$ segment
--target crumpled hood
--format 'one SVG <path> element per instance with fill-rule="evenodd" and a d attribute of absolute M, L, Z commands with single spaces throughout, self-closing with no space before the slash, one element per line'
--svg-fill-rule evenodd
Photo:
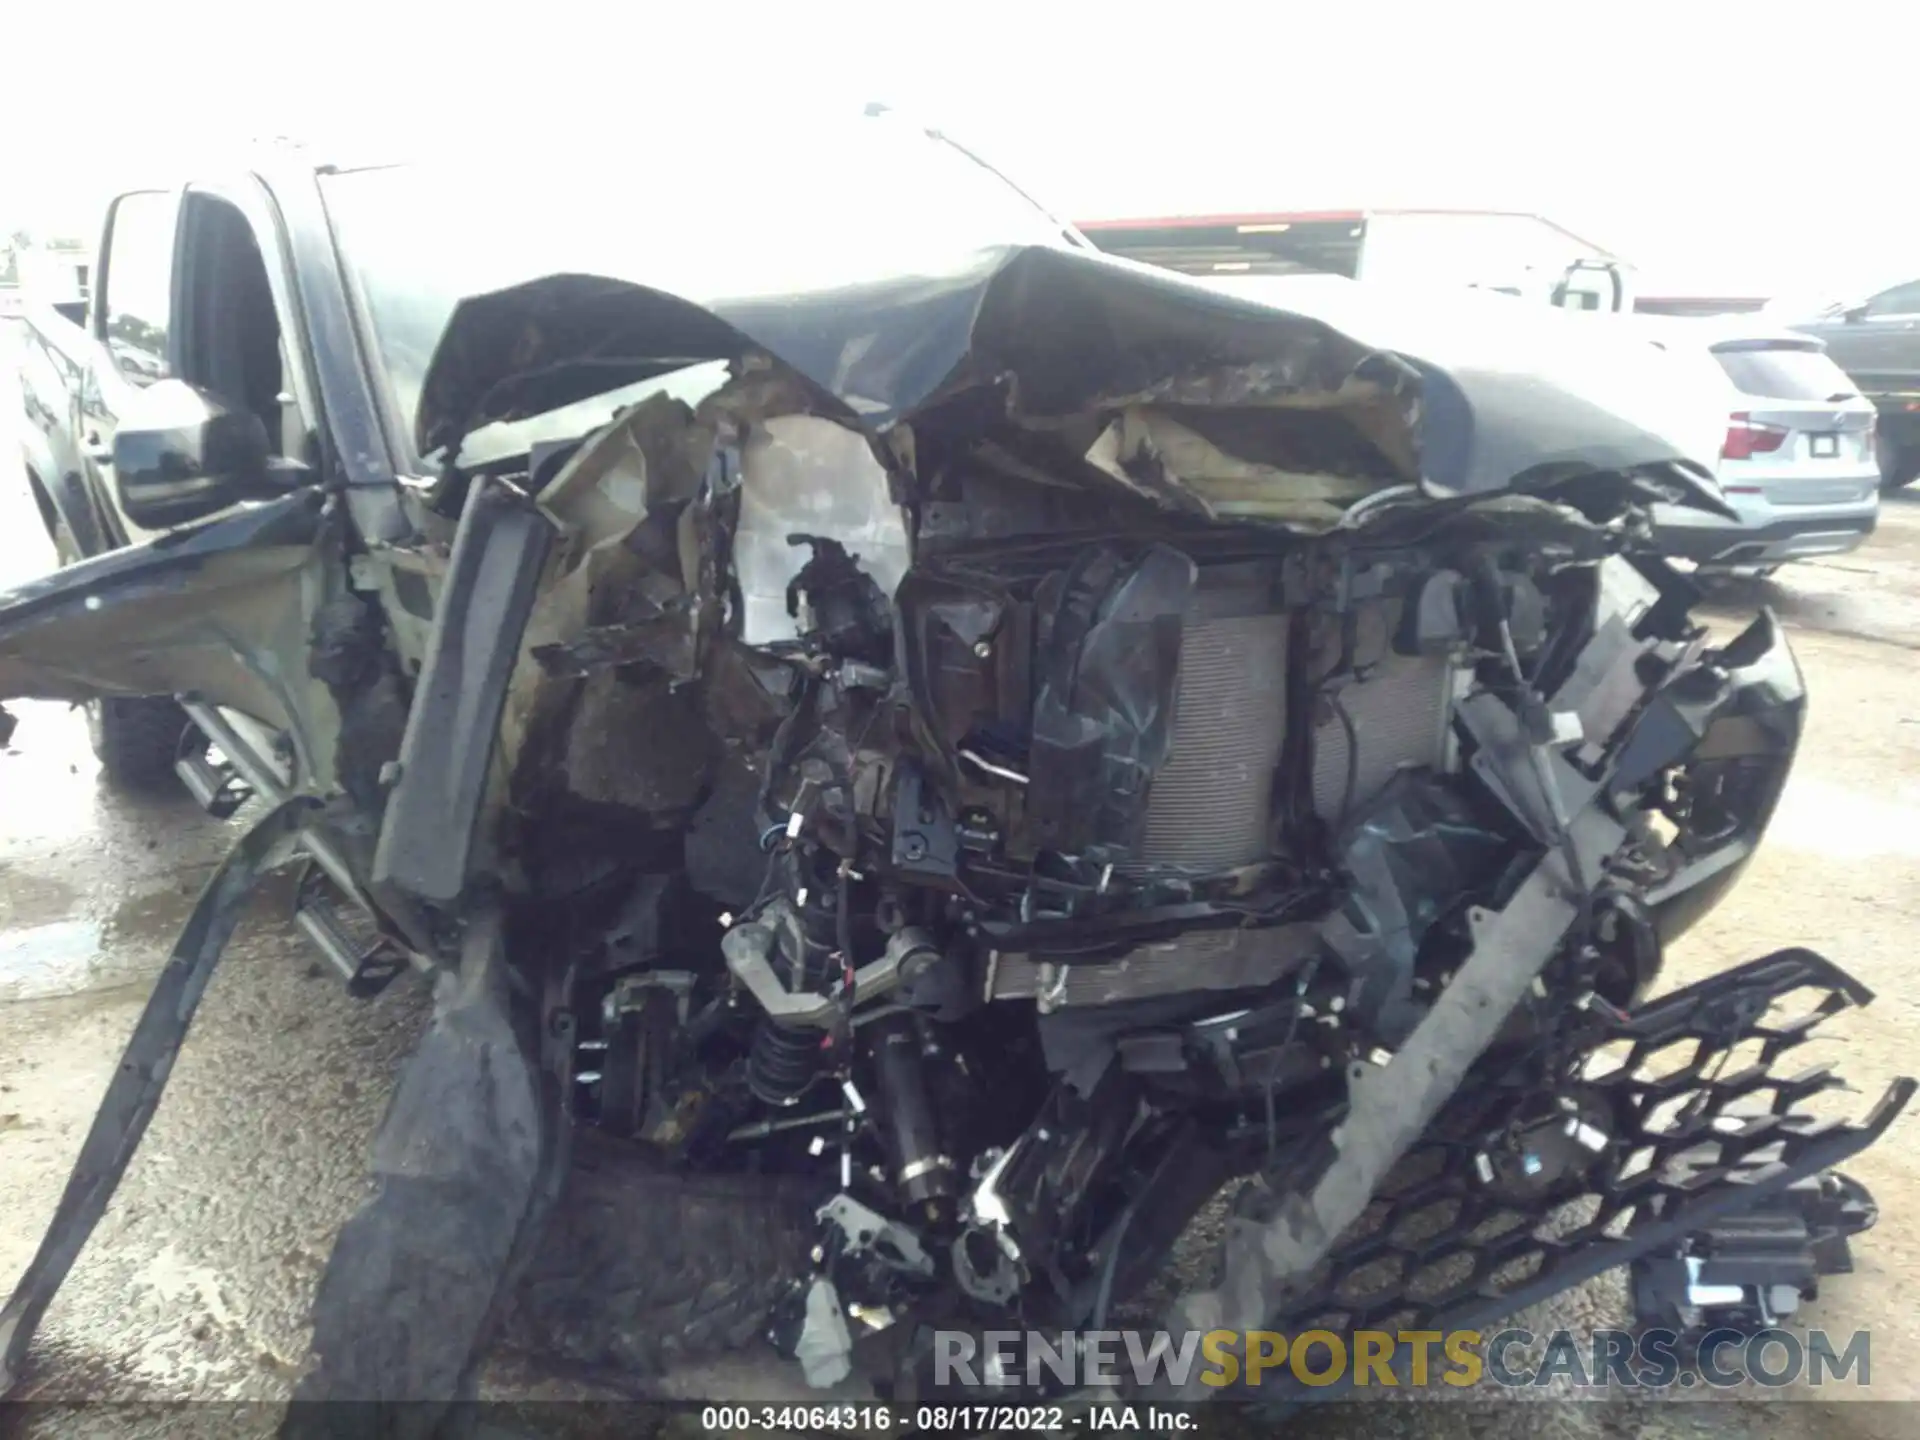
<path fill-rule="evenodd" d="M 896 274 L 829 290 L 687 298 L 620 277 L 561 273 L 464 300 L 454 310 L 424 379 L 415 432 L 421 454 L 438 450 L 485 423 L 523 419 L 700 361 L 764 351 L 800 374 L 862 427 L 881 433 L 979 386 L 1002 385 L 1015 419 L 1037 423 L 1140 405 L 1369 409 L 1368 432 L 1395 467 L 1439 495 L 1484 493 L 1583 473 L 1659 469 L 1685 502 L 1724 511 L 1709 464 L 1719 428 L 1665 372 L 1660 351 L 1603 334 L 1607 321 L 1552 315 L 1562 331 L 1489 296 L 1487 314 L 1437 298 L 1283 281 L 1272 290 L 1218 286 L 1089 251 L 1029 244 L 978 251 L 941 273 Z"/>

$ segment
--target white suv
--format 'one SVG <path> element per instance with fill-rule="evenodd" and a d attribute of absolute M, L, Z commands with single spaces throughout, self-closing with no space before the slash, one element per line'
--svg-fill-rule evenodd
<path fill-rule="evenodd" d="M 1876 409 L 1832 359 L 1820 338 L 1793 331 L 1755 328 L 1750 321 L 1680 319 L 1648 323 L 1655 344 L 1680 353 L 1696 348 L 1715 362 L 1725 381 L 1726 426 L 1717 475 L 1737 521 L 1673 507 L 1658 507 L 1654 519 L 1663 550 L 1707 569 L 1769 573 L 1791 559 L 1850 551 L 1865 541 L 1877 524 L 1881 480 L 1875 447 Z"/>

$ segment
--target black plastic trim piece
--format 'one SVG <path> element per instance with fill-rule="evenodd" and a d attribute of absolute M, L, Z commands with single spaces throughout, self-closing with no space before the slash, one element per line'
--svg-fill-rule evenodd
<path fill-rule="evenodd" d="M 391 884 L 422 899 L 448 903 L 463 894 L 471 869 L 477 829 L 510 681 L 541 574 L 557 532 L 531 499 L 503 481 L 477 480 L 460 517 L 429 643 L 400 748 L 400 774 L 388 800 L 373 867 L 374 885 Z"/>

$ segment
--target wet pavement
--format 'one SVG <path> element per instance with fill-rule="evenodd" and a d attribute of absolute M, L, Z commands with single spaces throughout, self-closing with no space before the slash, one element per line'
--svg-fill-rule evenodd
<path fill-rule="evenodd" d="M 44 1324 L 22 1392 L 35 1397 L 278 1400 L 287 1394 L 306 1348 L 305 1312 L 334 1232 L 364 1193 L 366 1152 L 396 1067 L 426 1015 L 423 988 L 406 978 L 371 1004 L 350 1000 L 288 925 L 285 887 L 263 891 L 218 970 L 159 1112 L 114 1202 Z M 1806 563 L 1721 597 L 1715 612 L 1730 623 L 1765 602 L 1789 624 L 1812 694 L 1810 731 L 1768 842 L 1740 888 L 1670 959 L 1673 984 L 1791 943 L 1823 949 L 1880 992 L 1876 1005 L 1833 1028 L 1847 1043 L 1826 1046 L 1869 1100 L 1895 1074 L 1920 1067 L 1920 984 L 1913 963 L 1920 889 L 1920 493 L 1893 498 L 1869 547 L 1839 560 Z M 124 1040 L 193 897 L 236 833 L 183 798 L 131 801 L 102 787 L 79 713 L 60 705 L 22 704 L 12 745 L 0 754 L 0 1286 L 9 1286 L 31 1255 Z M 1910 1119 L 1853 1167 L 1882 1203 L 1881 1225 L 1856 1247 L 1857 1274 L 1832 1280 L 1805 1324 L 1874 1330 L 1872 1398 L 1920 1399 L 1920 1179 Z M 1615 1403 L 1465 1414 L 1455 1406 L 1369 1407 L 1364 1424 L 1329 1414 L 1301 1422 L 1299 1434 L 1524 1435 L 1635 1433 L 1896 1435 L 1910 1429 L 1900 1408 L 1809 1403 L 1759 1413 L 1740 1403 L 1629 1412 Z M 53 563 L 30 502 L 17 484 L 0 484 L 0 590 Z M 1620 1284 L 1604 1280 L 1527 1317 L 1536 1329 L 1625 1318 Z M 724 1393 L 790 1394 L 786 1372 L 748 1360 L 725 1372 Z M 12 455 L 18 412 L 9 364 L 0 364 L 0 451 Z M 518 1394 L 526 1382 L 502 1367 L 488 1388 Z M 30 1428 L 60 1433 L 52 1414 Z"/>

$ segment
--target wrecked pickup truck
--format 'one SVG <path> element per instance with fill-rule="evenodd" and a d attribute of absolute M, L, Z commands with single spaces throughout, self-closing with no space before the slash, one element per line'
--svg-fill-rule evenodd
<path fill-rule="evenodd" d="M 1171 1329 L 1473 1326 L 1623 1265 L 1644 1312 L 1676 1326 L 1772 1323 L 1838 1267 L 1873 1206 L 1834 1166 L 1875 1141 L 1912 1095 L 1906 1081 L 1853 1123 L 1822 1113 L 1838 1077 L 1794 1064 L 1819 1022 L 1872 996 L 1826 958 L 1787 948 L 1680 990 L 1659 990 L 1663 950 L 1729 892 L 1764 835 L 1802 731 L 1802 678 L 1772 617 L 1718 637 L 1688 614 L 1697 596 L 1650 548 L 1650 505 L 1722 506 L 1651 352 L 1624 365 L 1579 340 L 1432 325 L 1348 305 L 1336 325 L 1102 255 L 957 145 L 882 113 L 786 145 L 793 164 L 756 167 L 748 206 L 781 230 L 650 208 L 712 187 L 704 157 L 663 158 L 640 188 L 542 159 L 476 230 L 470 197 L 502 193 L 499 165 L 329 168 L 286 154 L 243 185 L 186 189 L 178 235 L 228 234 L 266 277 L 167 334 L 157 373 L 128 388 L 110 440 L 113 503 L 159 537 L 81 560 L 0 600 L 0 698 L 175 698 L 178 770 L 208 806 L 259 812 L 187 924 L 0 1330 L 6 1380 L 130 1159 L 245 895 L 270 868 L 299 866 L 296 919 L 363 996 L 415 968 L 434 976 L 436 1009 L 373 1147 L 374 1190 L 340 1235 L 317 1295 L 305 1397 L 447 1401 L 497 1342 L 627 1378 L 767 1338 L 818 1386 L 877 1376 L 895 1397 L 930 1394 L 932 1330 L 1094 1330 L 1151 1285 L 1202 1208 L 1228 1203 L 1219 1279 L 1174 1301 Z M 226 390 L 215 351 L 271 322 L 287 375 Z M 112 245 L 96 309 L 115 313 Z"/>

